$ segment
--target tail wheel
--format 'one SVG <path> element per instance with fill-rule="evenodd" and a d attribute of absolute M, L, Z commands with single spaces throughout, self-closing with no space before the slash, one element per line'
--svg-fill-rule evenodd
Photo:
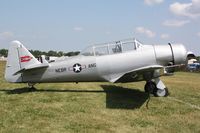
<path fill-rule="evenodd" d="M 37 83 L 28 83 L 28 87 L 30 88 L 34 88 L 34 85 Z"/>
<path fill-rule="evenodd" d="M 153 91 L 154 96 L 159 97 L 165 97 L 169 95 L 169 93 L 168 88 L 161 89 L 157 88 Z"/>

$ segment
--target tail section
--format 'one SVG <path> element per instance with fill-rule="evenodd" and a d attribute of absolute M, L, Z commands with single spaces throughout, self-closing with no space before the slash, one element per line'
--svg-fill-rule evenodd
<path fill-rule="evenodd" d="M 11 41 L 10 47 L 8 52 L 8 56 L 7 61 L 5 73 L 5 79 L 9 82 L 23 82 L 23 75 L 21 73 L 17 74 L 14 73 L 21 71 L 20 70 L 26 69 L 24 68 L 34 65 L 40 65 L 41 63 L 26 49 L 23 45 L 23 44 L 18 41 L 13 41 L 12 43 Z"/>

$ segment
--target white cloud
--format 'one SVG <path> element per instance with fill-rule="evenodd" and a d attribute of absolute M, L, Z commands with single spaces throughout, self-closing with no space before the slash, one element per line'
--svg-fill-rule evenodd
<path fill-rule="evenodd" d="M 150 30 L 143 27 L 137 27 L 136 30 L 137 33 L 144 34 L 150 38 L 152 38 L 156 36 L 156 33 Z"/>
<path fill-rule="evenodd" d="M 197 36 L 200 37 L 200 32 L 199 33 L 198 31 Z"/>
<path fill-rule="evenodd" d="M 170 37 L 170 35 L 168 34 L 161 34 L 161 38 L 164 39 L 169 39 Z"/>
<path fill-rule="evenodd" d="M 175 27 L 181 27 L 185 25 L 186 24 L 190 23 L 190 21 L 188 20 L 167 20 L 164 22 L 163 23 L 164 26 Z"/>
<path fill-rule="evenodd" d="M 193 0 L 189 3 L 182 3 L 176 2 L 170 5 L 170 11 L 174 14 L 178 16 L 183 16 L 193 18 L 199 17 L 200 15 L 200 0 Z"/>
<path fill-rule="evenodd" d="M 10 32 L 6 31 L 8 32 L 4 32 L 0 33 L 0 40 L 9 40 L 13 38 L 14 37 L 14 33 Z"/>
<path fill-rule="evenodd" d="M 73 30 L 76 31 L 83 31 L 84 30 L 83 27 L 74 27 Z"/>
<path fill-rule="evenodd" d="M 165 1 L 163 0 L 144 0 L 144 3 L 148 5 L 152 5 L 159 4 Z"/>

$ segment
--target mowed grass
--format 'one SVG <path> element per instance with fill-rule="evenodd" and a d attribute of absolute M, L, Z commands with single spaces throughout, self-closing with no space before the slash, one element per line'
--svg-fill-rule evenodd
<path fill-rule="evenodd" d="M 104 133 L 122 133 L 145 132 L 181 132 L 185 133 L 194 132 L 200 133 L 200 73 L 193 73 L 177 72 L 174 76 L 166 77 L 162 77 L 162 79 L 168 87 L 170 92 L 170 96 L 161 98 L 151 97 L 149 104 L 149 109 L 146 108 L 146 104 L 148 99 L 148 95 L 144 93 L 143 88 L 145 82 L 123 84 L 101 83 L 81 83 L 77 84 L 73 83 L 63 83 L 57 84 L 53 83 L 36 85 L 37 90 L 33 91 L 30 91 L 26 88 L 27 84 L 12 84 L 5 81 L 4 76 L 5 62 L 0 62 L 0 132 L 5 133 L 21 133 L 54 132 L 52 133 L 69 132 L 92 133 L 97 132 Z"/>

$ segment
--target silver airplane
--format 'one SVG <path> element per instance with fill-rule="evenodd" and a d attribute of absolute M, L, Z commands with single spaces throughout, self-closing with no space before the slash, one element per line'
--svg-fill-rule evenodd
<path fill-rule="evenodd" d="M 141 81 L 146 81 L 145 87 L 145 92 L 149 92 L 155 96 L 163 97 L 168 95 L 168 89 L 160 79 L 159 77 L 173 73 L 174 66 L 180 65 L 185 63 L 187 55 L 187 52 L 185 48 L 182 44 L 154 45 L 144 45 L 135 39 L 129 39 L 109 43 L 94 45 L 90 46 L 81 52 L 78 56 L 70 57 L 58 60 L 54 62 L 49 63 L 43 56 L 40 61 L 35 58 L 24 46 L 23 44 L 18 41 L 13 41 L 10 46 L 8 56 L 5 73 L 5 78 L 8 82 L 17 83 L 28 83 L 29 87 L 33 87 L 37 83 L 41 83 L 74 82 L 102 82 L 123 83 Z"/>

